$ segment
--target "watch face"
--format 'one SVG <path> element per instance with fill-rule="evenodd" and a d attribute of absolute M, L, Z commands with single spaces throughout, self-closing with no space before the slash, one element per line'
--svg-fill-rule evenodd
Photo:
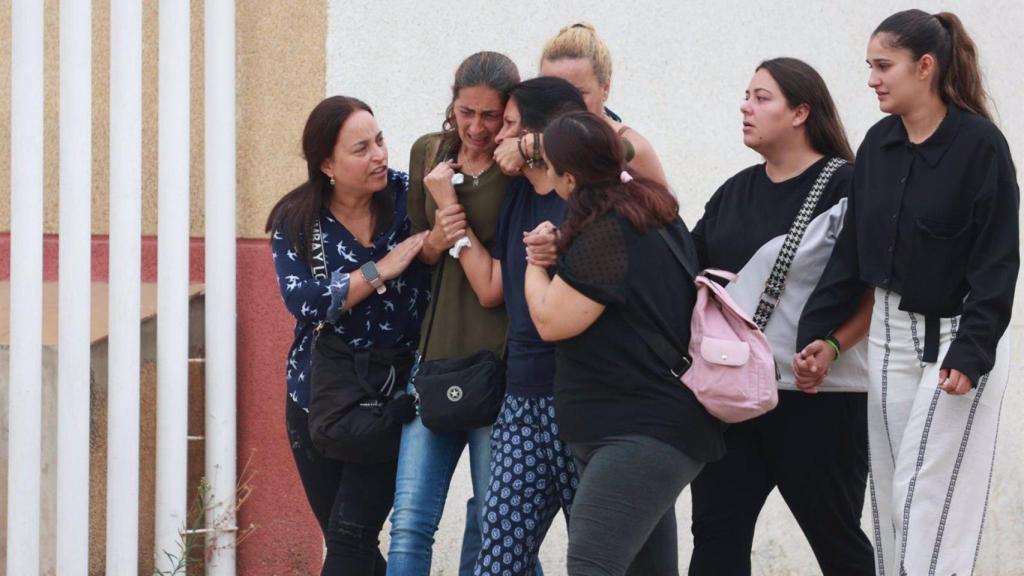
<path fill-rule="evenodd" d="M 380 276 L 374 262 L 370 261 L 362 265 L 360 269 L 366 279 L 371 281 L 376 279 Z"/>

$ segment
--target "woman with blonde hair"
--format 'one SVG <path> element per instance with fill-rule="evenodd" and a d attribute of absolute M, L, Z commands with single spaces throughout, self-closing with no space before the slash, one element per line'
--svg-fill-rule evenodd
<path fill-rule="evenodd" d="M 545 44 L 540 61 L 540 75 L 559 77 L 573 84 L 582 94 L 588 110 L 605 120 L 624 142 L 629 168 L 637 174 L 667 185 L 667 179 L 659 159 L 649 141 L 633 128 L 623 124 L 621 118 L 605 106 L 610 93 L 612 74 L 612 62 L 609 48 L 597 34 L 593 25 L 581 22 L 563 28 Z M 495 151 L 495 156 L 504 171 L 509 174 L 518 174 L 525 162 L 524 156 L 532 151 L 533 138 L 525 138 L 522 147 L 517 147 L 517 141 L 509 140 Z"/>

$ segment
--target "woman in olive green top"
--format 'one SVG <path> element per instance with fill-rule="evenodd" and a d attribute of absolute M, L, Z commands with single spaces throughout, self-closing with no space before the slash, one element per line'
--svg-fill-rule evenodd
<path fill-rule="evenodd" d="M 458 261 L 447 254 L 471 225 L 474 240 L 489 246 L 493 241 L 508 180 L 493 161 L 494 140 L 501 129 L 508 89 L 520 81 L 516 65 L 505 55 L 484 51 L 468 57 L 457 69 L 443 132 L 420 137 L 411 152 L 408 210 L 413 232 L 431 230 L 418 258 L 434 267 L 432 301 L 425 318 L 420 349 L 424 360 L 465 356 L 486 348 L 499 353 L 504 349 L 506 318 L 502 301 L 481 301 L 475 294 Z M 436 433 L 426 429 L 418 417 L 403 429 L 398 467 L 387 574 L 403 576 L 427 576 L 430 572 L 432 543 L 441 517 L 451 477 L 464 447 L 468 444 L 474 494 L 483 497 L 489 480 L 490 427 L 458 433 Z M 465 543 L 474 558 L 481 544 L 478 537 Z M 452 186 L 452 175 L 459 172 L 464 182 Z"/>

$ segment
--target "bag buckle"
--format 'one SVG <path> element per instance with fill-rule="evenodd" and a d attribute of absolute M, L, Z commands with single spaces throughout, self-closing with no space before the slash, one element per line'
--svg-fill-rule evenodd
<path fill-rule="evenodd" d="M 688 355 L 684 355 L 681 361 L 681 365 L 682 364 L 678 370 L 674 368 L 670 369 L 670 372 L 675 378 L 680 379 L 685 372 L 692 366 L 692 359 Z"/>
<path fill-rule="evenodd" d="M 762 295 L 761 301 L 774 307 L 778 305 L 781 297 L 781 291 L 771 288 L 767 288 Z"/>

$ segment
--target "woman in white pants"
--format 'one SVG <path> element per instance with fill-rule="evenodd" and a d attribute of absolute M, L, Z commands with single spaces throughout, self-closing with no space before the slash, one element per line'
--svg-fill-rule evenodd
<path fill-rule="evenodd" d="M 853 312 L 865 283 L 876 288 L 867 353 L 871 374 L 868 405 L 872 511 L 878 575 L 972 574 L 979 548 L 990 486 L 1000 409 L 1008 377 L 1008 342 L 1003 337 L 1010 318 L 1019 263 L 1018 226 L 1019 188 L 1006 141 L 991 120 L 974 45 L 956 15 L 909 10 L 892 15 L 877 27 L 868 45 L 869 83 L 887 116 L 869 130 L 857 154 L 853 191 L 843 232 L 821 282 L 805 308 L 799 331 L 795 370 L 805 378 L 822 377 L 840 352 L 828 337 Z"/>

